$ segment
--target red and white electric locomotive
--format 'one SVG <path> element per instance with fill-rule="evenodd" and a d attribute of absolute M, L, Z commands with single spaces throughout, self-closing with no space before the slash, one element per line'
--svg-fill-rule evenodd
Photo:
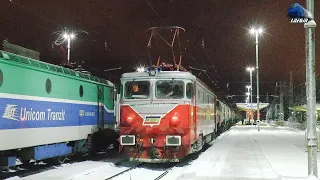
<path fill-rule="evenodd" d="M 122 87 L 120 105 L 120 143 L 122 147 L 132 160 L 136 160 L 150 162 L 177 161 L 182 158 L 191 153 L 201 150 L 204 143 L 212 141 L 216 131 L 216 111 L 215 107 L 216 101 L 216 97 L 202 82 L 189 72 L 179 71 L 162 71 L 158 69 L 153 69 L 147 72 L 140 72 L 126 73 L 122 75 L 121 80 Z"/>
<path fill-rule="evenodd" d="M 229 108 L 218 100 L 216 96 L 207 86 L 191 73 L 187 71 L 181 71 L 182 67 L 179 65 L 172 66 L 165 64 L 160 65 L 158 60 L 158 65 L 141 72 L 124 73 L 121 78 L 120 99 L 120 122 L 119 126 L 120 130 L 120 149 L 124 150 L 131 160 L 135 160 L 143 162 L 176 162 L 183 158 L 189 154 L 201 150 L 204 144 L 213 140 L 219 127 L 222 123 L 222 120 L 226 120 L 231 117 L 231 112 Z"/>

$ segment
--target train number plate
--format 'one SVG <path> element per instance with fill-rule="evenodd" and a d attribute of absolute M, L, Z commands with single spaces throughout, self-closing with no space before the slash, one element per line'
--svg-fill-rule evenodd
<path fill-rule="evenodd" d="M 148 125 L 152 126 L 155 125 L 159 125 L 160 123 L 161 117 L 159 116 L 146 116 L 144 121 L 143 124 L 144 125 Z"/>

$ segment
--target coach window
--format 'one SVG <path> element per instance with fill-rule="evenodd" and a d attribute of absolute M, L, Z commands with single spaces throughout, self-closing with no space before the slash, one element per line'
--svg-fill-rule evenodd
<path fill-rule="evenodd" d="M 156 97 L 159 99 L 182 99 L 184 96 L 184 83 L 183 81 L 171 80 L 161 80 L 156 82 Z"/>
<path fill-rule="evenodd" d="M 150 93 L 149 88 L 150 90 L 150 82 L 148 81 L 130 81 L 125 83 L 125 98 L 128 99 L 145 99 L 149 98 Z"/>
<path fill-rule="evenodd" d="M 192 99 L 193 97 L 194 92 L 193 88 L 193 84 L 192 83 L 188 83 L 186 86 L 186 94 L 187 98 Z"/>
<path fill-rule="evenodd" d="M 80 85 L 79 90 L 79 95 L 82 99 L 84 92 L 84 90 L 82 85 Z"/>
<path fill-rule="evenodd" d="M 50 94 L 52 86 L 51 80 L 48 78 L 46 81 L 45 86 L 46 91 L 49 95 Z"/>

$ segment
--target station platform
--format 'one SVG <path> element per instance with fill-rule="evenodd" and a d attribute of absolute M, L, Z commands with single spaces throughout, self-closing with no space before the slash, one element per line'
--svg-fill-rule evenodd
<path fill-rule="evenodd" d="M 209 148 L 203 152 L 194 160 L 188 163 L 184 163 L 169 170 L 155 167 L 151 168 L 142 167 L 134 168 L 128 172 L 129 167 L 135 167 L 135 165 L 115 165 L 113 159 L 102 159 L 98 161 L 88 160 L 89 161 L 67 163 L 49 170 L 44 171 L 25 177 L 13 177 L 8 179 L 13 180 L 21 179 L 30 180 L 58 179 L 61 180 L 85 180 L 89 179 L 104 180 L 118 173 L 125 172 L 124 174 L 113 179 L 149 180 L 158 179 L 159 175 L 167 172 L 165 176 L 161 180 L 256 180 L 314 180 L 319 178 L 308 176 L 308 162 L 304 135 L 304 131 L 294 129 L 285 127 L 275 127 L 275 125 L 262 124 L 259 132 L 256 126 L 252 125 L 242 126 L 240 122 L 227 131 L 220 135 L 217 139 L 210 143 Z M 320 152 L 318 152 L 318 174 L 320 174 Z M 118 157 L 113 157 L 116 162 Z"/>
<path fill-rule="evenodd" d="M 202 180 L 207 179 L 218 180 L 251 180 L 255 179 L 284 180 L 311 179 L 309 180 L 319 179 L 314 176 L 308 178 L 308 162 L 304 136 L 304 132 L 296 129 L 281 127 L 275 127 L 263 124 L 259 131 L 255 125 L 241 126 L 234 126 L 228 131 L 224 133 L 213 142 L 211 143 L 211 147 L 201 154 L 199 158 L 190 163 L 190 165 L 172 170 L 164 179 L 173 179 L 180 180 L 193 179 Z M 320 172 L 320 153 L 318 153 L 318 172 Z"/>

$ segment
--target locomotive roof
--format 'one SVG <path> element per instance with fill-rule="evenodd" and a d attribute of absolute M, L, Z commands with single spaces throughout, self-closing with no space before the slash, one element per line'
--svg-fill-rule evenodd
<path fill-rule="evenodd" d="M 149 76 L 149 73 L 145 72 L 134 72 L 126 73 L 122 74 L 121 78 L 185 78 L 193 80 L 196 80 L 196 77 L 192 74 L 190 72 L 178 71 L 161 71 L 156 74 L 158 75 L 153 76 Z"/>
<path fill-rule="evenodd" d="M 110 86 L 114 86 L 114 84 L 108 80 L 102 79 L 92 75 L 79 72 L 75 71 L 71 69 L 65 68 L 61 66 L 55 65 L 37 60 L 36 60 L 26 57 L 18 55 L 4 51 L 0 50 L 0 58 L 1 58 L 18 63 L 22 64 L 25 66 L 30 66 L 50 71 L 53 71 L 57 73 L 61 73 L 66 75 L 73 76 L 78 78 L 96 82 L 97 83 L 106 84 Z"/>
<path fill-rule="evenodd" d="M 209 90 L 216 95 L 215 91 L 214 91 L 207 85 L 193 74 L 187 71 L 161 71 L 155 76 L 149 76 L 149 73 L 147 72 L 131 72 L 122 74 L 121 79 L 123 78 L 125 79 L 141 78 L 145 79 L 150 78 L 184 78 L 198 81 L 200 84 Z M 217 99 L 225 104 L 228 104 L 221 99 L 219 98 Z"/>

